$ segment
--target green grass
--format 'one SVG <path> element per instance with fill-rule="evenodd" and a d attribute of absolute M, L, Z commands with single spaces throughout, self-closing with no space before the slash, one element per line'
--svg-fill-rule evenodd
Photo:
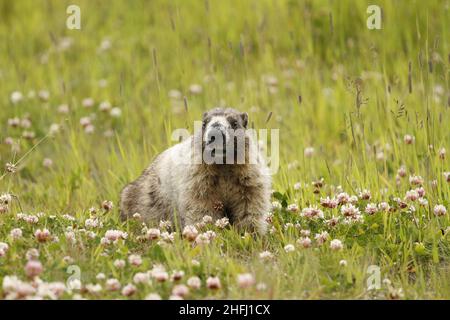
<path fill-rule="evenodd" d="M 162 263 L 168 271 L 182 270 L 186 273 L 180 283 L 195 275 L 202 279 L 202 289 L 191 291 L 187 298 L 311 299 L 338 298 L 394 298 L 400 288 L 405 299 L 450 298 L 450 216 L 435 217 L 433 207 L 441 203 L 449 210 L 450 189 L 444 173 L 450 171 L 449 156 L 439 158 L 440 148 L 450 149 L 450 46 L 450 1 L 377 1 L 383 11 L 382 30 L 366 29 L 368 1 L 107 1 L 77 1 L 81 9 L 81 30 L 66 29 L 66 7 L 74 1 L 0 1 L 0 7 L 0 192 L 16 195 L 6 213 L 0 214 L 0 242 L 8 243 L 9 249 L 0 260 L 0 279 L 14 275 L 28 282 L 24 269 L 27 249 L 38 248 L 44 271 L 39 277 L 47 282 L 68 280 L 67 266 L 80 266 L 82 284 L 100 283 L 104 289 L 97 294 L 85 292 L 64 293 L 62 297 L 121 298 L 120 292 L 107 292 L 103 280 L 96 280 L 98 272 L 118 279 L 123 286 L 133 282 L 134 273 L 147 271 L 156 263 Z M 301 210 L 308 205 L 319 205 L 320 197 L 334 196 L 337 185 L 351 195 L 368 188 L 375 204 L 385 201 L 396 207 L 394 197 L 402 198 L 411 187 L 407 177 L 413 174 L 423 176 L 428 206 L 415 205 L 415 213 L 404 209 L 367 216 L 362 224 L 328 227 L 323 220 L 309 221 L 283 208 L 273 213 L 273 232 L 262 237 L 243 236 L 232 229 L 219 230 L 212 225 L 205 228 L 215 230 L 218 237 L 206 246 L 193 246 L 176 235 L 173 245 L 161 246 L 155 241 L 140 242 L 141 223 L 133 220 L 123 224 L 118 218 L 117 204 L 122 186 L 136 178 L 157 154 L 176 142 L 170 140 L 174 128 L 191 128 L 205 110 L 224 103 L 248 113 L 255 128 L 280 128 L 280 169 L 273 179 L 273 188 L 287 204 L 297 203 Z M 332 239 L 341 239 L 345 249 L 332 252 L 327 241 L 322 247 L 313 239 L 312 248 L 286 253 L 283 247 L 300 239 L 300 229 L 311 229 L 311 236 L 326 229 Z M 115 204 L 113 211 L 96 213 L 104 226 L 93 230 L 98 236 L 90 240 L 83 229 L 91 207 L 99 208 L 105 198 Z M 139 284 L 133 298 L 143 298 L 152 291 L 168 299 L 174 283 Z M 99 242 L 109 228 L 128 231 L 128 239 L 107 247 Z M 379 265 L 381 280 L 389 278 L 391 285 L 382 282 L 380 290 L 368 291 L 369 265 Z M 248 272 L 267 287 L 240 289 L 235 281 L 238 274 Z M 127 258 L 130 253 L 142 254 L 143 265 L 117 270 L 112 261 Z M 37 243 L 34 232 L 46 227 L 60 242 Z M 114 118 L 97 108 L 103 100 L 122 110 L 121 118 Z M 15 117 L 30 119 L 31 128 L 11 128 L 7 120 Z M 20 211 L 29 214 L 43 213 L 36 225 L 17 220 Z M 218 275 L 223 287 L 215 291 L 205 288 L 206 277 Z M 95 133 L 85 133 L 79 119 L 92 115 Z M 28 92 L 48 90 L 50 99 L 28 98 Z M 63 234 L 70 225 L 76 233 L 77 243 L 72 245 Z M 23 100 L 14 105 L 9 98 L 14 91 L 23 92 Z M 259 253 L 268 249 L 275 257 L 268 262 L 260 260 Z M 7 162 L 18 164 L 16 173 L 2 173 Z M 326 219 L 341 215 L 338 209 L 323 209 Z M 10 230 L 21 227 L 23 238 L 12 240 Z M 91 96 L 96 104 L 90 109 L 82 106 L 82 100 Z M 311 183 L 323 177 L 324 185 L 317 194 Z M 50 125 L 59 123 L 61 131 L 47 137 Z M 404 166 L 408 175 L 396 182 L 399 167 Z M 277 85 L 269 87 L 264 80 L 270 75 L 277 79 Z M 180 90 L 182 99 L 169 98 L 169 90 Z M 311 146 L 316 150 L 311 158 L 304 156 L 304 148 Z M 200 95 L 189 92 L 192 84 L 202 85 Z M 61 103 L 70 106 L 68 115 L 57 112 Z M 406 133 L 416 137 L 413 145 L 403 143 Z M 65 36 L 72 40 L 70 48 L 60 49 Z M 408 88 L 408 67 L 411 62 L 412 93 Z M 106 38 L 112 44 L 108 50 L 98 49 Z M 23 131 L 34 131 L 34 139 L 22 138 Z M 51 168 L 43 167 L 43 158 L 53 159 Z M 15 148 L 4 143 L 6 137 L 14 138 Z M 75 216 L 75 222 L 62 218 L 63 213 Z M 287 223 L 300 223 L 300 227 L 284 228 Z M 362 213 L 368 201 L 358 200 Z M 302 182 L 301 190 L 293 189 L 296 182 Z M 111 138 L 103 135 L 106 130 L 113 130 Z M 0 296 L 7 297 L 6 289 L 0 289 Z M 348 262 L 345 267 L 338 264 L 343 258 Z"/>

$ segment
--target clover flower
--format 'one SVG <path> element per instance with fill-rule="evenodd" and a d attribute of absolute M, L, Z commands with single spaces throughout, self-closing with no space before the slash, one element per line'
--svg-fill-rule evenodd
<path fill-rule="evenodd" d="M 45 242 L 49 240 L 50 240 L 51 236 L 50 231 L 47 229 L 42 229 L 44 230 L 39 229 L 37 230 L 36 230 L 34 235 L 35 235 L 36 240 L 37 240 L 40 242 Z"/>
<path fill-rule="evenodd" d="M 338 251 L 343 249 L 343 245 L 341 240 L 337 239 L 334 239 L 330 241 L 330 248 L 335 251 Z"/>
<path fill-rule="evenodd" d="M 187 281 L 187 285 L 192 289 L 196 289 L 194 290 L 200 289 L 201 285 L 201 282 L 200 278 L 196 276 L 191 276 Z"/>
<path fill-rule="evenodd" d="M 128 285 L 124 286 L 121 292 L 122 295 L 127 297 L 131 296 L 136 293 L 137 289 L 133 284 L 126 284 Z"/>
<path fill-rule="evenodd" d="M 192 241 L 196 240 L 197 236 L 198 236 L 198 232 L 196 228 L 195 227 L 191 225 L 188 225 L 184 227 L 182 234 L 183 237 L 187 239 L 187 240 L 192 242 Z"/>
<path fill-rule="evenodd" d="M 295 249 L 294 245 L 290 244 L 286 244 L 288 245 L 284 246 L 284 249 L 286 253 L 289 253 L 295 251 Z"/>
<path fill-rule="evenodd" d="M 227 226 L 229 225 L 229 218 L 225 217 L 220 219 L 219 219 L 215 222 L 215 226 L 219 228 L 219 229 L 223 229 Z"/>
<path fill-rule="evenodd" d="M 26 265 L 25 268 L 25 273 L 29 278 L 33 278 L 40 275 L 43 271 L 43 267 L 40 261 L 36 260 L 29 260 Z"/>
<path fill-rule="evenodd" d="M 128 261 L 131 265 L 136 266 L 140 266 L 142 263 L 142 259 L 140 255 L 136 254 L 132 254 L 128 257 Z"/>
<path fill-rule="evenodd" d="M 255 283 L 255 279 L 253 275 L 249 273 L 244 273 L 242 274 L 238 274 L 237 277 L 237 283 L 239 287 L 244 289 L 253 286 Z"/>
<path fill-rule="evenodd" d="M 441 204 L 438 204 L 437 206 L 436 204 L 433 211 L 436 216 L 442 216 L 446 214 L 447 212 L 447 210 L 445 206 Z"/>
<path fill-rule="evenodd" d="M 186 297 L 189 293 L 189 289 L 186 285 L 182 284 L 177 284 L 179 285 L 175 285 L 172 290 L 172 295 L 178 296 L 181 297 Z"/>
<path fill-rule="evenodd" d="M 215 290 L 217 290 L 221 288 L 221 283 L 219 278 L 217 277 L 208 277 L 206 281 L 206 285 L 208 289 Z"/>
<path fill-rule="evenodd" d="M 374 203 L 370 203 L 366 205 L 365 211 L 368 215 L 372 215 L 378 212 L 378 209 L 376 204 Z"/>

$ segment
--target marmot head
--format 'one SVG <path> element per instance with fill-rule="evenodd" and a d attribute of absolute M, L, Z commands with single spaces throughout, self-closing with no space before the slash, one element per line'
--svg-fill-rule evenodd
<path fill-rule="evenodd" d="M 222 155 L 224 160 L 228 153 L 235 161 L 239 154 L 240 149 L 244 154 L 246 150 L 245 146 L 247 142 L 245 136 L 245 130 L 247 129 L 248 121 L 248 114 L 244 112 L 240 112 L 232 108 L 215 108 L 203 114 L 202 125 L 202 140 L 203 150 L 207 149 L 211 149 L 211 156 L 214 157 Z M 229 163 L 230 159 L 229 159 L 225 163 Z"/>

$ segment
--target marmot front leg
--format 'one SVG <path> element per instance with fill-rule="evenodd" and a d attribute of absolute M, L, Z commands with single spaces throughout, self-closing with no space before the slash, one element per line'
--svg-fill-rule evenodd
<path fill-rule="evenodd" d="M 223 217 L 223 206 L 220 201 L 204 198 L 206 199 L 198 199 L 189 199 L 184 201 L 181 209 L 183 218 L 182 225 L 183 227 L 187 225 L 193 225 L 201 221 L 205 215 L 211 216 L 214 221 Z"/>
<path fill-rule="evenodd" d="M 248 195 L 243 197 L 243 198 L 239 203 L 235 203 L 231 211 L 232 216 L 233 220 L 233 224 L 240 230 L 241 230 L 253 233 L 256 232 L 262 235 L 266 233 L 267 229 L 267 223 L 265 219 L 268 212 L 269 208 L 267 203 L 268 201 L 262 197 L 253 197 Z"/>

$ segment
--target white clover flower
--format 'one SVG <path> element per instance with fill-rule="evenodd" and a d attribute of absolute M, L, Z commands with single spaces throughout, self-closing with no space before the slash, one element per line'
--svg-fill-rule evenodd
<path fill-rule="evenodd" d="M 330 241 L 330 248 L 335 251 L 338 251 L 343 249 L 343 245 L 341 240 L 337 239 L 334 239 Z"/>

